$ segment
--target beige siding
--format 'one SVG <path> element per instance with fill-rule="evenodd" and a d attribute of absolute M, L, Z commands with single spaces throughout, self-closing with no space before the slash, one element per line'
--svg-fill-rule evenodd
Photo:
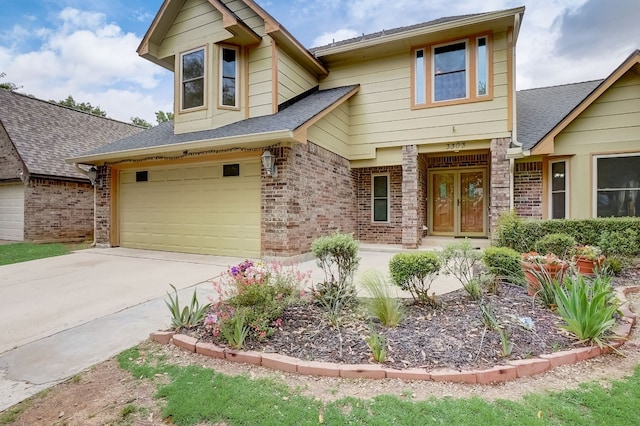
<path fill-rule="evenodd" d="M 316 78 L 297 63 L 287 54 L 280 49 L 278 52 L 278 105 L 318 85 Z"/>
<path fill-rule="evenodd" d="M 593 187 L 590 191 L 585 191 L 585 182 L 592 188 L 593 176 L 593 155 L 602 154 L 640 152 L 640 76 L 631 71 L 621 78 L 556 137 L 554 155 L 574 155 L 569 161 L 570 169 L 570 216 L 576 218 L 592 217 L 593 213 L 592 203 L 595 195 Z"/>
<path fill-rule="evenodd" d="M 348 158 L 350 153 L 348 144 L 349 118 L 349 111 L 347 103 L 343 103 L 326 116 L 311 127 L 308 132 L 308 140 L 318 145 L 343 157 Z"/>
<path fill-rule="evenodd" d="M 260 36 L 264 36 L 264 21 L 250 8 L 243 2 L 239 0 L 223 0 L 223 2 L 234 14 L 255 32 Z"/>
<path fill-rule="evenodd" d="M 273 113 L 273 86 L 272 55 L 272 41 L 270 37 L 265 37 L 258 48 L 252 49 L 249 55 L 248 65 L 249 69 L 249 116 L 254 117 L 266 115 Z"/>
<path fill-rule="evenodd" d="M 410 49 L 393 55 L 364 62 L 354 62 L 330 65 L 331 73 L 321 84 L 322 89 L 352 84 L 360 84 L 360 91 L 351 101 L 351 112 L 350 143 L 352 160 L 371 158 L 376 148 L 415 144 L 419 145 L 481 140 L 510 136 L 508 129 L 507 44 L 506 31 L 494 34 L 493 45 L 494 99 L 486 101 L 411 110 L 411 79 L 412 55 Z"/>

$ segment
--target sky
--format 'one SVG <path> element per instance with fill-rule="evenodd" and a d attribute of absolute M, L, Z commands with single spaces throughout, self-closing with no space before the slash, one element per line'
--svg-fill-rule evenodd
<path fill-rule="evenodd" d="M 137 56 L 136 49 L 161 5 L 163 0 L 1 0 L 0 13 L 0 74 L 5 73 L 0 82 L 12 82 L 20 87 L 19 91 L 42 99 L 60 101 L 70 95 L 78 102 L 88 102 L 106 111 L 109 117 L 127 122 L 133 117 L 140 117 L 155 125 L 155 111 L 173 111 L 173 74 Z M 517 68 L 516 85 L 518 90 L 605 78 L 636 49 L 640 49 L 640 31 L 638 27 L 640 0 L 301 0 L 258 0 L 259 4 L 307 48 L 361 35 L 427 21 L 442 17 L 507 9 L 525 5 L 526 9 L 517 45 Z"/>

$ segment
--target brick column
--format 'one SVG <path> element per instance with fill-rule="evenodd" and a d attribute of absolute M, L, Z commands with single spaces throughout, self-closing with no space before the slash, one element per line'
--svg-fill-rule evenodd
<path fill-rule="evenodd" d="M 402 244 L 404 248 L 417 248 L 419 244 L 420 238 L 419 208 L 418 185 L 418 150 L 416 145 L 408 145 L 402 147 L 403 158 L 402 173 Z"/>
<path fill-rule="evenodd" d="M 506 156 L 511 140 L 510 138 L 499 138 L 491 140 L 491 173 L 490 180 L 491 189 L 489 213 L 490 226 L 489 230 L 491 234 L 496 228 L 498 218 L 501 214 L 510 210 L 510 179 L 511 175 L 509 165 L 509 161 Z"/>
<path fill-rule="evenodd" d="M 104 245 L 109 246 L 111 243 L 110 239 L 111 221 L 111 177 L 112 169 L 107 166 L 99 166 L 98 171 L 95 197 L 95 241 L 97 245 Z"/>

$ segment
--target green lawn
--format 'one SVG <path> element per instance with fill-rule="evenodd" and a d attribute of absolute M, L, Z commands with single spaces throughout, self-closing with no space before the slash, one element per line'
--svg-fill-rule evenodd
<path fill-rule="evenodd" d="M 253 379 L 243 376 L 227 376 L 199 366 L 177 366 L 156 358 L 143 356 L 136 347 L 122 353 L 118 358 L 121 368 L 130 371 L 134 377 L 149 381 L 159 376 L 170 377 L 169 383 L 158 385 L 157 397 L 163 401 L 163 417 L 178 425 L 214 424 L 237 425 L 429 425 L 435 424 L 452 425 L 639 425 L 640 417 L 636 409 L 640 403 L 640 367 L 629 377 L 605 387 L 586 383 L 576 390 L 528 395 L 519 401 L 499 400 L 491 403 L 477 397 L 460 399 L 448 398 L 413 401 L 393 396 L 380 396 L 370 400 L 346 398 L 334 402 L 326 403 L 301 395 L 278 380 Z"/>
<path fill-rule="evenodd" d="M 4 265 L 28 261 L 31 260 L 56 256 L 67 254 L 70 250 L 68 245 L 56 243 L 57 244 L 43 244 L 21 243 L 14 243 L 12 244 L 4 244 L 0 245 L 0 265 Z"/>

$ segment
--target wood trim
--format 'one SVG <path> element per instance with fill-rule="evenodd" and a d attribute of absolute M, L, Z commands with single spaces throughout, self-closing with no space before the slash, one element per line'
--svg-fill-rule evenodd
<path fill-rule="evenodd" d="M 249 99 L 249 61 L 250 49 L 254 46 L 246 46 L 242 49 L 243 51 L 243 73 L 244 108 L 244 115 L 245 119 L 250 118 Z"/>
<path fill-rule="evenodd" d="M 256 151 L 233 152 L 227 153 L 206 155 L 193 157 L 186 157 L 173 160 L 166 160 L 162 159 L 137 162 L 125 163 L 109 166 L 116 171 L 135 169 L 165 167 L 176 165 L 188 165 L 200 163 L 205 163 L 222 162 L 232 160 L 240 160 L 259 157 L 263 150 L 254 150 Z"/>
<path fill-rule="evenodd" d="M 275 39 L 271 38 L 272 62 L 271 68 L 272 74 L 272 113 L 274 114 L 278 112 L 278 49 L 276 44 Z"/>

